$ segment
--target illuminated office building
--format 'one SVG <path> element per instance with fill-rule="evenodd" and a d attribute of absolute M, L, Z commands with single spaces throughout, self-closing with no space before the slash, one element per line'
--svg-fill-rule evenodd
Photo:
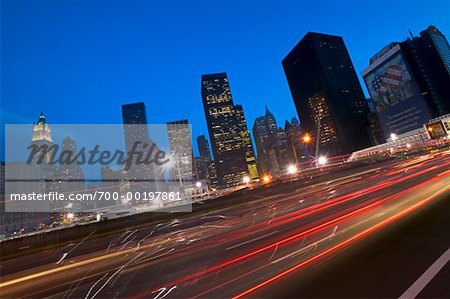
<path fill-rule="evenodd" d="M 246 147 L 241 135 L 241 131 L 231 93 L 230 87 L 226 73 L 218 73 L 214 74 L 202 75 L 201 92 L 206 119 L 211 142 L 215 165 L 217 170 L 219 185 L 222 188 L 232 187 L 241 184 L 244 177 L 249 174 L 246 158 Z"/>

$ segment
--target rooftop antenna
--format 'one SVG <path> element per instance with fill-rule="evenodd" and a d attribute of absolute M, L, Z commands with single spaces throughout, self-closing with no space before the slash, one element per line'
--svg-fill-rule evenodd
<path fill-rule="evenodd" d="M 412 31 L 409 29 L 408 28 L 409 35 L 410 34 L 412 40 L 414 37 Z"/>

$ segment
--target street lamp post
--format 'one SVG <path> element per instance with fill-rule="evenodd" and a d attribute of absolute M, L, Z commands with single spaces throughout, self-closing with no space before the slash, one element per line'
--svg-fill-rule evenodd
<path fill-rule="evenodd" d="M 312 137 L 310 133 L 306 133 L 302 138 L 302 141 L 305 146 L 306 152 L 306 161 L 308 161 L 310 156 L 310 152 L 309 145 L 312 141 Z"/>

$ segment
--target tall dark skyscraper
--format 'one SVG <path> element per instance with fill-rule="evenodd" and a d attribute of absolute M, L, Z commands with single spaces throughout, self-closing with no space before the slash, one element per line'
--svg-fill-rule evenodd
<path fill-rule="evenodd" d="M 146 108 L 145 103 L 141 102 L 139 103 L 135 103 L 122 105 L 122 113 L 126 151 L 130 152 L 134 146 L 136 150 L 143 152 L 148 151 L 154 143 L 149 137 Z M 131 190 L 136 191 L 158 191 L 165 190 L 167 186 L 164 181 L 162 167 L 153 163 L 149 165 L 136 163 L 137 159 L 133 159 L 132 165 L 126 175 L 131 182 Z M 155 143 L 155 150 L 153 155 L 159 150 L 158 146 Z M 154 156 L 149 158 L 154 159 Z"/>
<path fill-rule="evenodd" d="M 209 160 L 213 160 L 211 158 L 211 154 L 209 145 L 205 135 L 201 135 L 197 137 L 197 143 L 199 151 L 199 155 L 202 157 L 205 157 L 209 159 Z"/>
<path fill-rule="evenodd" d="M 202 75 L 202 84 L 201 91 L 206 119 L 219 181 L 219 186 L 225 188 L 235 186 L 242 183 L 243 177 L 248 175 L 248 170 L 246 158 L 246 148 L 240 133 L 240 128 L 226 73 L 218 73 L 214 74 Z"/>
<path fill-rule="evenodd" d="M 139 141 L 147 141 L 149 137 L 147 123 L 146 105 L 142 102 L 138 102 L 140 103 L 135 103 L 122 105 L 122 114 L 124 130 L 125 143 L 127 151 L 130 151 L 134 142 Z"/>
<path fill-rule="evenodd" d="M 400 44 L 406 59 L 410 67 L 414 77 L 426 101 L 432 117 L 435 117 L 450 113 L 450 46 L 445 36 L 434 26 L 429 26 L 427 29 L 420 32 L 420 36 L 408 39 Z"/>
<path fill-rule="evenodd" d="M 384 133 L 388 139 L 391 133 L 402 134 L 419 129 L 432 118 L 450 113 L 450 46 L 444 35 L 435 26 L 429 26 L 426 30 L 422 31 L 419 36 L 409 38 L 401 42 L 391 42 L 370 59 L 370 64 L 362 73 L 365 82 L 372 99 L 373 105 Z"/>
<path fill-rule="evenodd" d="M 331 155 L 346 154 L 372 145 L 369 135 L 370 126 L 368 118 L 369 114 L 369 109 L 352 63 L 342 37 L 308 32 L 303 38 L 285 58 L 282 63 L 290 89 L 303 130 L 315 137 L 319 136 L 320 148 L 319 153 Z"/>

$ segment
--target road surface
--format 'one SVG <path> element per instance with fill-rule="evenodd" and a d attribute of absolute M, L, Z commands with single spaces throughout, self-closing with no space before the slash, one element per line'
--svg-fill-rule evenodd
<path fill-rule="evenodd" d="M 439 231 L 440 224 L 447 219 L 450 187 L 450 151 L 443 151 L 410 159 L 361 167 L 330 178 L 307 182 L 300 181 L 286 188 L 281 184 L 266 192 L 240 195 L 239 200 L 204 213 L 188 215 L 149 227 L 129 230 L 93 240 L 90 235 L 76 243 L 3 261 L 1 265 L 0 294 L 2 298 L 125 298 L 159 298 L 300 297 L 375 297 L 379 294 L 388 297 L 398 297 L 450 246 L 448 235 L 439 235 L 441 248 L 430 253 L 423 244 L 423 236 L 417 237 L 418 247 L 423 248 L 425 257 L 402 253 L 407 246 L 398 243 L 411 233 L 424 234 L 419 228 L 407 224 L 417 217 L 430 224 L 432 232 Z M 384 278 L 396 271 L 404 273 L 405 263 L 404 256 L 413 271 L 406 271 L 408 278 L 397 282 L 395 288 L 383 285 Z M 445 278 L 448 268 L 444 266 L 426 288 Z M 364 267 L 365 276 L 361 274 L 355 277 L 361 260 L 369 260 Z M 427 291 L 432 295 L 433 290 L 446 290 L 438 286 Z M 372 260 L 367 257 L 371 252 L 376 256 Z M 351 278 L 356 282 L 353 288 Z M 342 271 L 346 267 L 351 270 Z"/>

